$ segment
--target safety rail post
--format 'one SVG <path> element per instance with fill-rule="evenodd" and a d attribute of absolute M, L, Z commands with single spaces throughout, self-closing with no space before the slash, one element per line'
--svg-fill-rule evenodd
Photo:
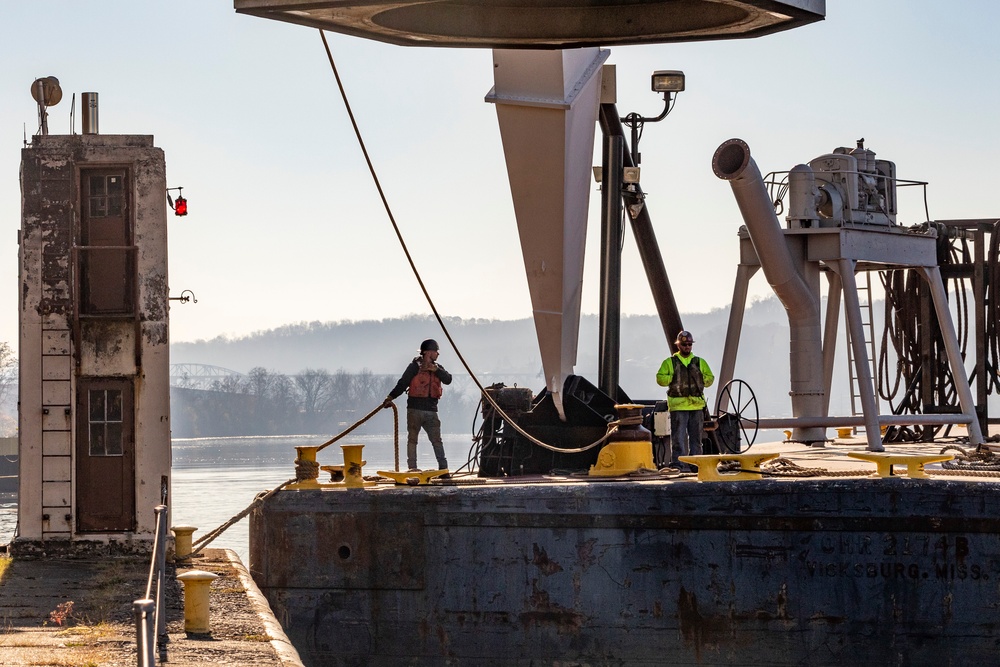
<path fill-rule="evenodd" d="M 133 606 L 136 621 L 137 643 L 137 658 L 139 667 L 152 667 L 155 663 L 154 649 L 158 649 L 160 662 L 167 662 L 166 645 L 165 616 L 163 606 L 163 594 L 165 571 L 165 563 L 167 507 L 161 504 L 155 507 L 156 524 L 153 551 L 144 599 L 134 601 Z M 154 581 L 156 585 L 155 598 L 152 597 Z"/>
<path fill-rule="evenodd" d="M 156 643 L 158 651 L 158 656 L 161 663 L 167 661 L 166 643 L 168 639 L 165 626 L 164 593 L 165 565 L 167 510 L 166 505 L 159 505 L 154 511 L 157 517 L 156 524 L 156 534 L 154 548 L 157 577 L 155 604 L 155 621 Z"/>
<path fill-rule="evenodd" d="M 152 639 L 152 629 L 154 624 L 149 621 L 155 612 L 156 602 L 148 598 L 133 601 L 133 607 L 136 629 L 137 663 L 138 667 L 154 667 L 155 663 L 154 646 Z"/>

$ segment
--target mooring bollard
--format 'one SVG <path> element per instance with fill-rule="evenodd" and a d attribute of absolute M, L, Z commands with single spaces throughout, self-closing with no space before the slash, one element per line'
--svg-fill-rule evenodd
<path fill-rule="evenodd" d="M 192 551 L 192 534 L 198 528 L 194 526 L 182 525 L 170 527 L 175 537 L 175 559 L 185 559 L 189 557 Z"/>
<path fill-rule="evenodd" d="M 354 487 L 359 488 L 365 486 L 362 472 L 362 468 L 367 462 L 362 460 L 362 452 L 364 445 L 353 444 L 349 445 L 341 445 L 344 458 L 343 474 L 345 487 Z"/>
<path fill-rule="evenodd" d="M 212 581 L 218 578 L 218 575 L 208 572 L 197 570 L 192 570 L 177 576 L 177 580 L 182 582 L 184 586 L 184 628 L 186 633 L 207 634 L 211 632 L 209 610 L 210 586 Z"/>

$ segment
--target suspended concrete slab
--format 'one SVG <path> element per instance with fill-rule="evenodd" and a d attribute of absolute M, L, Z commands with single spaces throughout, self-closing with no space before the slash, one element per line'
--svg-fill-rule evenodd
<path fill-rule="evenodd" d="M 812 23 L 825 18 L 825 0 L 478 0 L 390 0 L 382 2 L 367 0 L 234 0 L 235 11 L 400 45 L 455 47 L 559 49 L 587 46 L 606 46 L 758 37 Z"/>

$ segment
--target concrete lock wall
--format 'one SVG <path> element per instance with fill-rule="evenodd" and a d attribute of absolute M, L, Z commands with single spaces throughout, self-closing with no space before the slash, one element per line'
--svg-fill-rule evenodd
<path fill-rule="evenodd" d="M 385 488 L 351 491 L 281 491 L 251 516 L 251 572 L 308 665 L 407 664 L 439 665 L 454 660 L 501 665 L 554 664 L 925 664 L 952 655 L 958 645 L 965 662 L 992 661 L 998 644 L 995 602 L 1000 576 L 1000 522 L 988 512 L 1000 499 L 996 484 L 866 479 L 813 482 L 764 481 L 709 484 L 619 483 L 451 488 Z"/>

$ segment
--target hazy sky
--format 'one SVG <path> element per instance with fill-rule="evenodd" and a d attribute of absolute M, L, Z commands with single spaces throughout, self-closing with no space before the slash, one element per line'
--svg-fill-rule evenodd
<path fill-rule="evenodd" d="M 65 99 L 50 111 L 50 133 L 68 133 L 72 95 L 84 92 L 99 92 L 101 133 L 151 135 L 166 154 L 168 185 L 184 187 L 191 214 L 169 220 L 171 294 L 192 288 L 199 302 L 171 308 L 174 341 L 242 334 L 291 322 L 383 318 L 430 312 L 405 261 L 362 160 L 316 30 L 237 14 L 227 0 L 118 1 L 6 0 L 0 8 L 0 340 L 17 341 L 17 231 L 20 221 L 18 171 L 23 137 L 37 131 L 37 111 L 28 89 L 37 76 L 58 76 Z M 641 145 L 643 187 L 681 311 L 703 311 L 730 303 L 738 258 L 737 230 L 742 222 L 728 185 L 713 176 L 710 161 L 716 146 L 732 136 L 747 140 L 762 171 L 784 170 L 863 137 L 880 158 L 895 161 L 900 178 L 931 181 L 927 196 L 932 219 L 999 216 L 1000 136 L 994 124 L 1000 105 L 1000 1 L 827 0 L 827 21 L 756 40 L 614 48 L 608 61 L 617 65 L 620 113 L 659 114 L 661 99 L 649 90 L 649 74 L 656 69 L 685 70 L 688 85 L 667 120 L 647 127 Z M 482 100 L 493 84 L 490 51 L 397 47 L 328 33 L 335 59 L 394 213 L 438 308 L 447 317 L 528 318 L 530 309 L 494 108 Z M 626 239 L 623 307 L 626 314 L 655 312 L 630 235 Z M 584 312 L 596 312 L 599 192 L 592 192 Z M 921 191 L 909 187 L 900 193 L 901 224 L 924 221 Z M 771 293 L 757 276 L 751 294 Z"/>

